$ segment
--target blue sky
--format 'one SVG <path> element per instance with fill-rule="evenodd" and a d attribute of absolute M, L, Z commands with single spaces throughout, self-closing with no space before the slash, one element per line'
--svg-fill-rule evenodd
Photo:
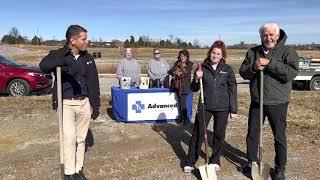
<path fill-rule="evenodd" d="M 209 0 L 144 0 L 138 1 L 130 0 L 92 0 L 88 1 L 80 0 L 3 0 L 1 4 L 0 29 L 0 37 L 8 33 L 12 27 L 17 27 L 21 35 L 26 36 L 30 39 L 37 34 L 44 39 L 64 39 L 65 31 L 70 24 L 78 24 L 84 26 L 88 31 L 89 40 L 99 40 L 110 41 L 114 39 L 125 40 L 132 34 L 138 40 L 138 37 L 144 35 L 156 40 L 163 39 L 170 39 L 168 35 L 173 35 L 173 38 L 180 38 L 185 41 L 189 41 L 193 43 L 195 39 L 202 45 L 209 45 L 220 36 L 227 44 L 234 44 L 244 40 L 247 43 L 260 43 L 258 29 L 263 23 L 272 21 L 277 23 L 288 33 L 288 38 L 287 42 L 292 44 L 313 43 L 320 43 L 320 0 L 285 0 L 287 1 L 275 0 L 262 1 L 252 0 L 245 1 L 237 0 L 227 0 L 223 1 Z"/>

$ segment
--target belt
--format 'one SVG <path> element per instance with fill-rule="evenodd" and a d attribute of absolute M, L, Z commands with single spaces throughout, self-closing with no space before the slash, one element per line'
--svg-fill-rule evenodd
<path fill-rule="evenodd" d="M 70 100 L 83 100 L 87 97 L 85 96 L 79 96 L 79 97 L 65 98 L 63 99 Z"/>

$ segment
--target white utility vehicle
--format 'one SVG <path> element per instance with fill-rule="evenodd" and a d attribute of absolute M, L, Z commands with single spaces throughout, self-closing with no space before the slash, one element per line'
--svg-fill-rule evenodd
<path fill-rule="evenodd" d="M 303 83 L 306 88 L 307 86 L 310 90 L 315 91 L 320 91 L 320 59 L 316 59 L 303 57 L 300 57 L 299 60 L 299 72 L 295 79 L 294 80 L 296 84 L 299 83 Z"/>

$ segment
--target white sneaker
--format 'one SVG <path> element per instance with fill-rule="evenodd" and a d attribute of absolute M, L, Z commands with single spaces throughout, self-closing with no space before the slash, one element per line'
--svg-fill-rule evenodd
<path fill-rule="evenodd" d="M 213 168 L 217 171 L 221 170 L 220 169 L 220 165 L 218 164 L 211 164 Z"/>
<path fill-rule="evenodd" d="M 251 173 L 252 179 L 258 179 L 259 175 L 260 175 L 259 171 L 259 167 L 257 162 L 252 162 L 251 167 L 252 165 L 251 169 Z"/>
<path fill-rule="evenodd" d="M 185 173 L 191 173 L 194 169 L 194 167 L 190 166 L 184 166 L 184 170 L 183 168 L 184 172 Z"/>

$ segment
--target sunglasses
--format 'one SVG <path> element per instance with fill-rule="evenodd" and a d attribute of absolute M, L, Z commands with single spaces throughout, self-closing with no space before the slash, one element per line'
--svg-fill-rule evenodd
<path fill-rule="evenodd" d="M 153 53 L 156 54 L 161 54 L 159 53 Z"/>

